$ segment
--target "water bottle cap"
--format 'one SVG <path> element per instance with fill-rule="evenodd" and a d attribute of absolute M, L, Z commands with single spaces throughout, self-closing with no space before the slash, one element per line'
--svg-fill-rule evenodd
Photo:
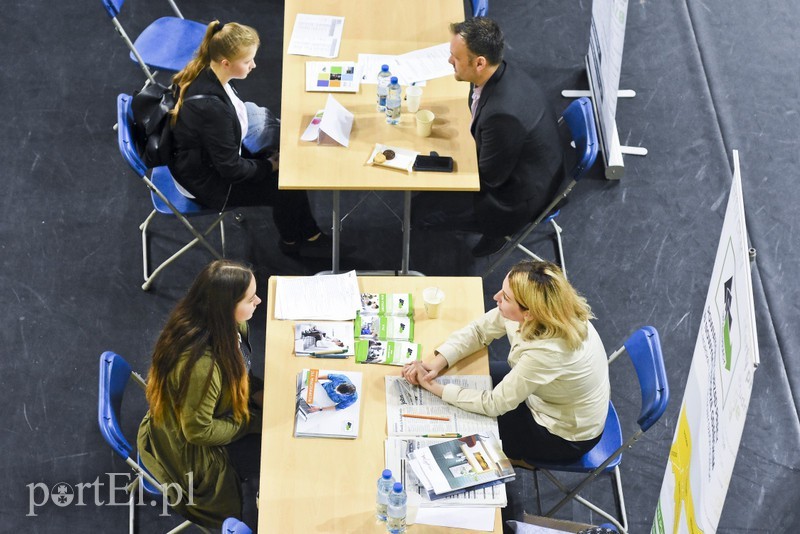
<path fill-rule="evenodd" d="M 402 483 L 396 481 L 393 487 L 393 491 L 396 493 L 400 493 L 403 491 L 403 487 Z"/>
<path fill-rule="evenodd" d="M 392 474 L 391 470 L 387 469 L 385 469 L 382 473 L 382 478 L 387 480 L 392 478 Z"/>
<path fill-rule="evenodd" d="M 381 66 L 381 71 L 386 72 L 390 71 L 389 70 L 389 66 L 386 64 L 385 64 Z"/>
<path fill-rule="evenodd" d="M 398 82 L 398 78 L 396 76 L 392 76 L 390 81 L 391 81 L 392 84 L 397 84 Z"/>

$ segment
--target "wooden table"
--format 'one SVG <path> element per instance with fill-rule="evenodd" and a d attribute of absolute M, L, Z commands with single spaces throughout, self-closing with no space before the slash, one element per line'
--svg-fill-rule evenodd
<path fill-rule="evenodd" d="M 464 20 L 463 2 L 459 0 L 405 0 L 398 2 L 355 0 L 286 0 L 285 5 L 281 121 L 281 153 L 279 187 L 283 189 L 333 190 L 333 249 L 332 272 L 339 272 L 339 243 L 340 223 L 339 198 L 341 190 L 404 190 L 402 273 L 409 274 L 410 214 L 411 191 L 427 190 L 450 191 L 479 191 L 479 181 L 475 145 L 469 131 L 471 116 L 468 106 L 469 83 L 458 82 L 451 76 L 430 80 L 423 89 L 421 108 L 433 111 L 436 116 L 432 137 L 422 138 L 415 135 L 414 116 L 403 106 L 402 122 L 395 126 L 387 124 L 383 113 L 376 110 L 375 84 L 362 84 L 358 93 L 337 93 L 333 96 L 355 116 L 349 147 L 319 145 L 299 139 L 317 111 L 324 108 L 329 93 L 305 92 L 305 61 L 322 59 L 286 54 L 296 15 L 302 13 L 346 17 L 338 61 L 357 61 L 359 53 L 398 55 L 450 41 L 449 23 Z M 424 154 L 435 151 L 441 155 L 452 156 L 455 161 L 454 173 L 405 173 L 391 169 L 375 167 L 365 164 L 376 143 L 411 149 Z"/>
<path fill-rule="evenodd" d="M 400 367 L 368 364 L 357 365 L 351 357 L 345 360 L 304 358 L 293 356 L 293 321 L 276 321 L 274 314 L 275 277 L 268 281 L 264 409 L 259 500 L 259 533 L 357 533 L 384 532 L 374 517 L 376 481 L 384 467 L 384 442 L 387 437 L 384 376 L 400 373 Z M 424 355 L 429 358 L 433 348 L 449 334 L 483 313 L 482 279 L 475 277 L 401 277 L 359 277 L 360 290 L 372 292 L 412 292 L 415 310 L 415 341 L 422 343 Z M 363 373 L 360 434 L 355 440 L 322 438 L 294 438 L 295 378 L 301 369 L 314 367 L 332 370 L 357 370 Z M 442 288 L 447 296 L 438 319 L 428 319 L 425 314 L 421 295 L 423 288 L 434 285 Z M 473 374 L 488 374 L 488 354 L 483 351 L 455 365 L 448 373 Z M 410 531 L 416 534 L 441 533 L 449 529 L 414 524 Z M 502 532 L 500 510 L 496 509 L 495 532 Z"/>

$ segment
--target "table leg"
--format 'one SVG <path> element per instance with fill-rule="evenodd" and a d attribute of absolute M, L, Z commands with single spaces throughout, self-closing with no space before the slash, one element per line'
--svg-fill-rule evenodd
<path fill-rule="evenodd" d="M 339 273 L 340 265 L 340 260 L 339 256 L 340 250 L 340 233 L 341 227 L 340 214 L 340 190 L 334 190 L 332 200 L 332 274 L 336 274 Z"/>

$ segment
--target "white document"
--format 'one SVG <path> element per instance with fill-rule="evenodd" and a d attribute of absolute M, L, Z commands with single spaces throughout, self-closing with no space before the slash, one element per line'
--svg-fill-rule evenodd
<path fill-rule="evenodd" d="M 332 95 L 328 95 L 325 109 L 317 112 L 307 128 L 301 136 L 301 140 L 306 141 L 317 141 L 321 144 L 326 143 L 330 140 L 345 147 L 349 145 L 349 136 L 351 132 L 354 118 L 354 115 L 338 102 Z"/>
<path fill-rule="evenodd" d="M 496 508 L 462 507 L 420 507 L 417 513 L 415 523 L 419 524 L 493 532 Z"/>
<path fill-rule="evenodd" d="M 442 44 L 414 51 L 396 57 L 400 70 L 407 79 L 415 82 L 448 76 L 452 76 L 454 72 L 453 66 L 449 62 L 450 51 L 448 42 Z"/>
<path fill-rule="evenodd" d="M 344 21 L 344 17 L 320 15 L 298 14 L 296 17 L 287 53 L 293 55 L 301 55 L 334 58 L 338 57 Z"/>
<path fill-rule="evenodd" d="M 359 54 L 358 59 L 358 71 L 360 74 L 362 84 L 377 84 L 377 77 L 383 64 L 388 65 L 391 76 L 398 76 L 398 83 L 402 86 L 408 86 L 415 82 L 415 85 L 424 86 L 425 82 L 412 79 L 409 79 L 404 69 L 402 69 L 397 60 L 397 56 L 393 55 L 365 54 Z"/>
<path fill-rule="evenodd" d="M 334 275 L 311 276 L 292 278 L 278 277 L 276 285 L 275 318 L 281 320 L 353 320 L 361 306 L 360 293 L 355 270 L 350 272 Z"/>
<path fill-rule="evenodd" d="M 449 404 L 421 387 L 413 386 L 400 376 L 385 376 L 386 393 L 387 431 L 389 436 L 414 434 L 459 433 L 465 436 L 476 433 L 492 432 L 499 435 L 496 418 L 469 412 Z M 464 388 L 488 390 L 492 390 L 491 377 L 487 375 L 445 375 L 437 377 L 437 381 L 442 384 L 456 384 Z M 408 417 L 403 414 L 443 417 L 448 420 Z"/>

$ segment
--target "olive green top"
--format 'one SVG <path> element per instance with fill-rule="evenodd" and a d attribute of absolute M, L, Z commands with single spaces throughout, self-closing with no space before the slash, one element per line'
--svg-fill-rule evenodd
<path fill-rule="evenodd" d="M 261 432 L 261 413 L 251 413 L 249 423 L 233 421 L 232 400 L 227 387 L 223 387 L 220 369 L 207 351 L 195 364 L 189 376 L 189 385 L 182 408 L 179 413 L 174 403 L 166 406 L 163 422 L 157 425 L 148 411 L 140 425 L 138 435 L 138 449 L 143 463 L 148 470 L 162 485 L 170 483 L 167 493 L 170 503 L 177 503 L 172 508 L 195 523 L 210 527 L 219 527 L 228 516 L 240 517 L 242 504 L 239 478 L 230 462 L 227 450 L 223 447 L 250 432 Z M 174 396 L 179 388 L 179 380 L 189 353 L 183 355 L 178 364 L 168 376 L 168 389 Z M 210 370 L 212 374 L 208 389 L 204 388 Z"/>

